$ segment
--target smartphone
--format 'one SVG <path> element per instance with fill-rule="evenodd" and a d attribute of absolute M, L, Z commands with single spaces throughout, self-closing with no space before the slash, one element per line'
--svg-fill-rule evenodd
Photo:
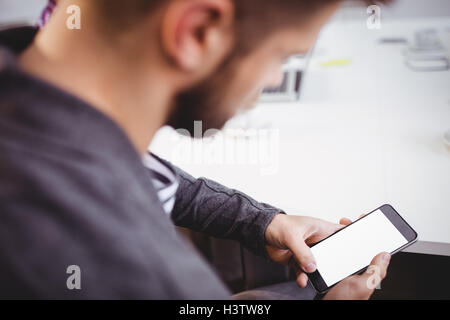
<path fill-rule="evenodd" d="M 361 272 L 365 270 L 375 256 L 382 252 L 388 252 L 392 255 L 402 250 L 417 241 L 418 235 L 413 229 L 397 212 L 392 206 L 386 204 L 359 219 L 310 247 L 316 260 L 317 266 L 317 270 L 313 273 L 308 274 L 309 279 L 316 290 L 320 293 L 324 293 L 339 282 L 347 277 Z"/>

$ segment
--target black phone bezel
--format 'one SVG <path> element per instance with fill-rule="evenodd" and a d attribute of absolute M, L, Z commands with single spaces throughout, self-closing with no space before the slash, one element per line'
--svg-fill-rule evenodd
<path fill-rule="evenodd" d="M 399 252 L 412 244 L 417 241 L 418 235 L 416 231 L 409 225 L 391 205 L 385 204 L 378 208 L 365 215 L 364 216 L 327 237 L 311 246 L 311 248 L 320 243 L 326 240 L 336 234 L 344 230 L 348 227 L 360 221 L 376 211 L 380 210 L 399 231 L 407 240 L 407 243 L 399 248 L 390 253 L 392 255 Z M 320 274 L 320 273 L 317 269 L 315 272 L 307 274 L 310 281 L 313 286 L 318 293 L 322 294 L 326 292 L 331 289 L 334 285 L 338 284 L 340 281 L 333 285 L 328 287 Z M 352 274 L 352 275 L 360 273 L 366 270 L 368 266 L 367 266 Z"/>

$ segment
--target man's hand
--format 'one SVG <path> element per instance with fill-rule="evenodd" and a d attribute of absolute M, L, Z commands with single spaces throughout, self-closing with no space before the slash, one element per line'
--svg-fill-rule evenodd
<path fill-rule="evenodd" d="M 303 288 L 307 286 L 308 278 L 306 272 L 311 273 L 315 271 L 317 266 L 309 246 L 325 238 L 347 225 L 353 223 L 349 218 L 342 218 L 338 224 L 337 224 L 314 218 L 279 214 L 273 220 L 266 230 L 266 249 L 270 258 L 274 261 L 290 266 L 296 272 L 298 285 Z M 389 253 L 381 253 L 372 260 L 371 264 L 362 275 L 354 275 L 342 281 L 330 290 L 323 299 L 368 299 L 381 281 L 385 278 L 390 259 Z"/>
<path fill-rule="evenodd" d="M 311 273 L 316 270 L 316 263 L 309 246 L 325 238 L 348 224 L 349 220 L 341 220 L 345 224 L 337 224 L 314 218 L 289 215 L 279 214 L 272 221 L 266 230 L 266 248 L 269 256 L 272 260 L 289 266 L 296 272 L 297 278 L 297 282 L 300 287 L 307 287 L 308 278 L 305 272 Z"/>
<path fill-rule="evenodd" d="M 381 253 L 372 260 L 370 265 L 364 273 L 360 275 L 355 275 L 347 278 L 336 285 L 325 295 L 324 300 L 367 300 L 373 294 L 374 290 L 381 282 L 385 278 L 390 260 L 390 253 Z"/>

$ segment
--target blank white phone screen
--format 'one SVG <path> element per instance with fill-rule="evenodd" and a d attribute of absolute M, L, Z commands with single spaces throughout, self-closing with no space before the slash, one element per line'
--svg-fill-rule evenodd
<path fill-rule="evenodd" d="M 369 265 L 372 259 L 378 254 L 382 252 L 392 252 L 407 244 L 407 240 L 379 209 L 341 231 L 311 248 L 317 264 L 317 269 L 320 273 L 327 286 L 331 286 L 363 268 Z"/>

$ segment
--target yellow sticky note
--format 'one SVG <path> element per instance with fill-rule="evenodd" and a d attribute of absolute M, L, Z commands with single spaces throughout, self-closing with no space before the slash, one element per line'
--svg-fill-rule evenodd
<path fill-rule="evenodd" d="M 338 66 L 343 66 L 347 65 L 351 63 L 351 60 L 349 59 L 336 59 L 327 61 L 321 63 L 321 66 L 325 67 Z"/>

